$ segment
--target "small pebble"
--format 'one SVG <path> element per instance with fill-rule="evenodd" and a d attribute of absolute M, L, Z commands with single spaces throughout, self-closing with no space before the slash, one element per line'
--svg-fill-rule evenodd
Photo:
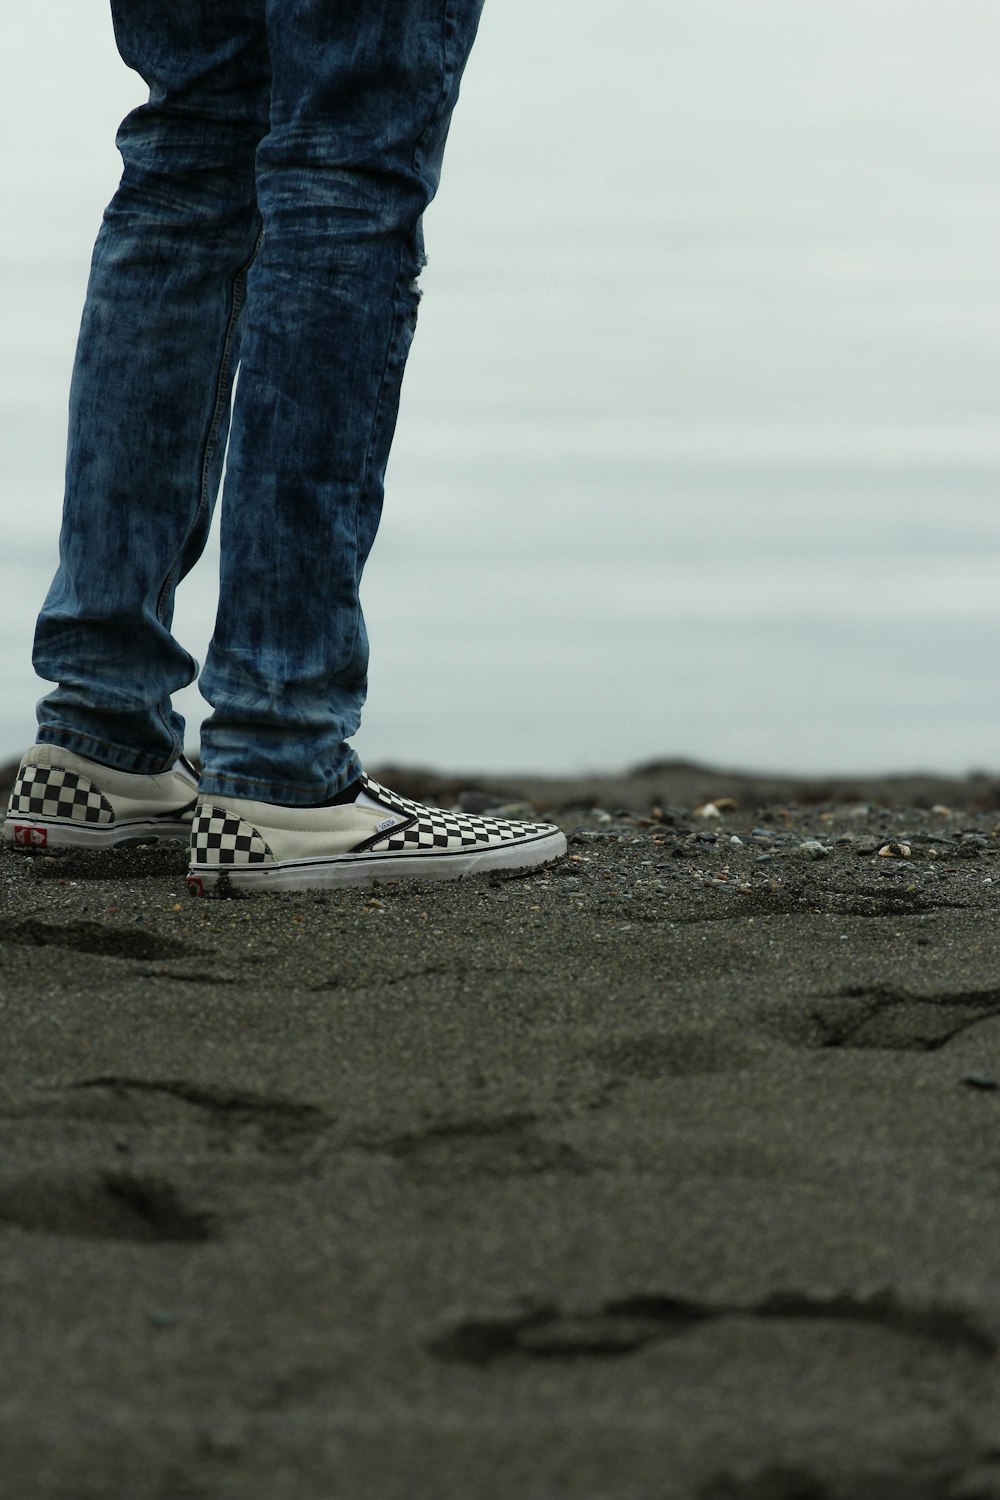
<path fill-rule="evenodd" d="M 879 856 L 887 858 L 910 859 L 912 852 L 909 844 L 890 841 L 879 848 L 877 852 Z"/>
<path fill-rule="evenodd" d="M 538 815 L 532 804 L 522 801 L 499 804 L 488 810 L 488 814 L 499 818 L 532 821 L 537 819 Z"/>
<path fill-rule="evenodd" d="M 991 1075 L 983 1074 L 970 1074 L 963 1077 L 962 1081 L 966 1086 L 983 1091 L 995 1091 L 1000 1090 L 1000 1080 Z"/>
<path fill-rule="evenodd" d="M 492 807 L 496 805 L 496 794 L 475 790 L 463 790 L 457 798 L 457 807 L 459 811 L 470 814 L 484 814 Z"/>

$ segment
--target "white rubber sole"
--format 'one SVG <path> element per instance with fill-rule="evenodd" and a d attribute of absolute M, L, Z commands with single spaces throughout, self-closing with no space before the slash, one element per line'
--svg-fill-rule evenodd
<path fill-rule="evenodd" d="M 95 825 L 38 817 L 30 819 L 7 818 L 3 825 L 3 843 L 18 852 L 40 854 L 80 849 L 97 849 L 164 842 L 189 842 L 191 832 L 191 819 L 181 820 L 171 817 L 154 817 L 128 820 L 108 825 Z"/>
<path fill-rule="evenodd" d="M 567 847 L 565 835 L 557 831 L 534 839 L 478 849 L 406 854 L 349 854 L 308 859 L 277 861 L 253 865 L 210 865 L 191 863 L 186 883 L 193 895 L 209 895 L 222 883 L 229 892 L 246 894 L 263 891 L 302 891 L 371 884 L 376 881 L 415 880 L 453 880 L 495 869 L 514 870 L 533 868 L 564 857 Z"/>

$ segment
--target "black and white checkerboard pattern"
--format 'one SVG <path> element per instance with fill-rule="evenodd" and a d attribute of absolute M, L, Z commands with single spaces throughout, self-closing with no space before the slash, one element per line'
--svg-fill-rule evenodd
<path fill-rule="evenodd" d="M 399 796 L 365 778 L 365 786 L 370 795 L 406 817 L 409 821 L 370 841 L 367 847 L 374 852 L 456 850 L 479 846 L 496 846 L 538 836 L 547 830 L 544 825 L 508 820 L 503 820 L 427 807 Z"/>
<path fill-rule="evenodd" d="M 271 850 L 257 831 L 231 812 L 203 803 L 198 806 L 192 826 L 191 845 L 191 861 L 196 864 L 260 864 L 273 859 Z"/>
<path fill-rule="evenodd" d="M 112 806 L 96 787 L 88 780 L 71 771 L 55 767 L 29 766 L 21 769 L 10 800 L 8 816 L 29 819 L 55 819 L 109 826 L 115 820 Z"/>

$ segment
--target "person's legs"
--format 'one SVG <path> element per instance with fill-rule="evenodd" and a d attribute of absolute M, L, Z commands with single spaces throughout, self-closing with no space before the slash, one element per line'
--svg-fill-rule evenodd
<path fill-rule="evenodd" d="M 562 857 L 567 841 L 556 827 L 451 812 L 411 802 L 364 776 L 346 740 L 357 726 L 366 683 L 367 646 L 357 590 L 378 522 L 403 370 L 415 322 L 423 211 L 436 191 L 447 130 L 483 0 L 182 0 L 117 0 L 121 48 L 151 79 L 152 102 L 122 127 L 126 175 L 98 243 L 76 370 L 61 568 L 38 626 L 36 665 L 60 685 L 41 705 L 40 740 L 22 762 L 4 823 L 3 840 L 20 849 L 91 847 L 174 837 L 190 828 L 189 884 L 194 892 L 323 888 L 380 879 L 443 879 L 491 869 L 525 869 Z M 170 636 L 173 587 L 202 549 L 222 462 L 232 375 L 239 354 L 243 278 L 260 229 L 263 235 L 250 276 L 223 512 L 223 552 L 219 615 L 201 686 L 216 711 L 204 728 L 200 797 L 186 767 L 170 767 L 183 729 L 168 703 L 171 690 L 191 679 L 192 662 Z M 251 174 L 252 149 L 267 113 L 270 123 Z"/>
<path fill-rule="evenodd" d="M 254 178 L 255 151 L 268 126 L 269 77 L 263 0 L 111 0 L 121 55 L 150 85 L 150 102 L 127 117 L 118 136 L 125 172 L 97 239 L 72 384 L 66 491 L 58 571 L 37 625 L 34 660 L 39 675 L 59 684 L 39 705 L 39 740 L 127 772 L 158 773 L 177 759 L 184 726 L 170 705 L 170 693 L 193 680 L 197 665 L 170 635 L 174 587 L 200 555 L 222 471 L 247 269 L 259 234 Z"/>
<path fill-rule="evenodd" d="M 448 125 L 483 3 L 477 0 L 266 0 L 272 78 L 271 127 L 258 152 L 257 195 L 265 232 L 249 278 L 245 328 L 222 510 L 222 568 L 219 616 L 200 686 L 215 710 L 203 729 L 203 792 L 293 806 L 320 802 L 359 776 L 361 767 L 346 740 L 357 728 L 366 686 L 367 644 L 357 587 L 379 521 L 386 464 L 418 299 L 416 281 L 422 262 L 420 218 L 437 187 Z"/>

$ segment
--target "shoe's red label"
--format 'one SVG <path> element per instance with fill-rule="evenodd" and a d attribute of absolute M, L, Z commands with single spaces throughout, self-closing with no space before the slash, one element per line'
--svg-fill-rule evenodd
<path fill-rule="evenodd" d="M 15 824 L 14 831 L 14 841 L 17 846 L 28 848 L 45 848 L 47 844 L 47 830 L 36 826 Z"/>

